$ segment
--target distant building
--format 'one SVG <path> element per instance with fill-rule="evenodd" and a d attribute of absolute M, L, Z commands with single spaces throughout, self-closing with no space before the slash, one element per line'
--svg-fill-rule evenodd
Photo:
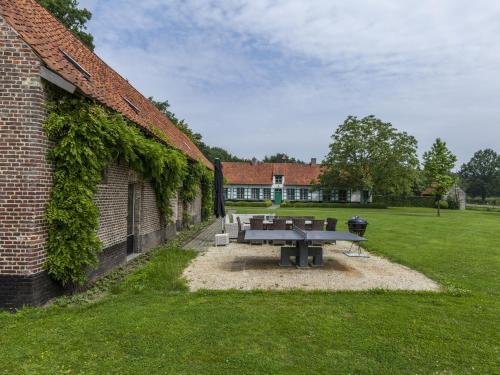
<path fill-rule="evenodd" d="M 326 195 L 325 191 L 313 189 L 313 185 L 318 182 L 322 166 L 316 163 L 316 159 L 312 159 L 310 164 L 288 163 L 262 163 L 254 161 L 250 162 L 223 162 L 223 170 L 226 183 L 224 191 L 226 200 L 238 200 L 257 201 L 270 200 L 279 205 L 282 201 L 324 202 L 323 201 L 343 203 L 365 203 L 372 200 L 368 190 L 361 191 L 354 189 L 337 189 L 333 188 L 331 194 Z"/>
<path fill-rule="evenodd" d="M 449 198 L 456 200 L 458 204 L 460 210 L 465 210 L 466 208 L 466 192 L 457 185 L 454 185 L 443 197 L 444 200 L 447 200 Z M 423 191 L 421 195 L 424 196 L 433 196 L 435 195 L 435 191 L 433 187 L 432 186 L 427 188 Z"/>

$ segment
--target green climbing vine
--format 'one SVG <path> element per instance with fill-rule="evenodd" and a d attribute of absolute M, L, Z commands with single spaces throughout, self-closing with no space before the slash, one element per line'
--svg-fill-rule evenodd
<path fill-rule="evenodd" d="M 68 284 L 81 285 L 86 281 L 87 266 L 97 266 L 98 254 L 102 247 L 97 235 L 99 212 L 92 200 L 102 176 L 102 171 L 113 161 L 123 161 L 152 183 L 160 212 L 168 218 L 172 215 L 170 200 L 181 186 L 187 186 L 188 192 L 182 194 L 185 199 L 195 199 L 192 195 L 196 181 L 206 181 L 204 176 L 211 172 L 198 162 L 188 164 L 186 157 L 179 152 L 147 137 L 120 115 L 112 112 L 97 104 L 84 99 L 61 97 L 51 103 L 45 129 L 49 139 L 55 143 L 49 155 L 55 166 L 53 185 L 47 211 L 47 217 L 49 224 L 49 233 L 47 255 L 47 269 L 50 275 L 64 285 Z M 205 190 L 201 182 L 201 191 Z"/>
<path fill-rule="evenodd" d="M 213 187 L 213 172 L 209 170 L 201 163 L 197 161 L 192 161 L 188 163 L 188 171 L 182 185 L 181 194 L 181 198 L 184 203 L 192 203 L 197 196 L 201 195 L 201 214 L 202 220 L 208 219 L 211 215 L 213 204 L 213 197 L 212 193 Z"/>

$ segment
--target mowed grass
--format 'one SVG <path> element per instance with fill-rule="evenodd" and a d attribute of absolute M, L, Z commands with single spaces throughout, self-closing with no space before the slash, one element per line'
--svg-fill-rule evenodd
<path fill-rule="evenodd" d="M 132 275 L 110 295 L 97 302 L 75 306 L 26 309 L 16 314 L 0 313 L 0 372 L 11 374 L 25 373 L 166 374 L 303 374 L 307 373 L 342 374 L 492 374 L 500 372 L 500 305 L 499 298 L 500 276 L 500 213 L 445 211 L 439 219 L 433 210 L 421 209 L 360 210 L 354 209 L 278 209 L 278 213 L 286 215 L 309 215 L 339 218 L 339 229 L 343 229 L 348 218 L 354 215 L 364 216 L 369 222 L 367 248 L 420 271 L 442 284 L 445 290 L 440 293 L 415 293 L 379 291 L 363 292 L 239 292 L 235 291 L 190 293 L 179 278 L 184 268 L 196 254 L 165 246 L 146 267 Z M 241 209 L 240 212 L 263 212 L 263 209 Z"/>

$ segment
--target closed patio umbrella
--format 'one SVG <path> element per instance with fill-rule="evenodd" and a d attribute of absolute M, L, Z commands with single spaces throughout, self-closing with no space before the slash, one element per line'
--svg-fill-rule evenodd
<path fill-rule="evenodd" d="M 222 232 L 224 232 L 224 222 L 225 212 L 224 195 L 223 190 L 224 180 L 222 166 L 220 159 L 216 158 L 214 162 L 214 176 L 215 196 L 214 209 L 214 213 L 217 218 L 222 218 L 221 221 Z"/>

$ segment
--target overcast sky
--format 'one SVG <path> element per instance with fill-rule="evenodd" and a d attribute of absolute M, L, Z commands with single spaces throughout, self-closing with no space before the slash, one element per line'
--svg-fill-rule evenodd
<path fill-rule="evenodd" d="M 208 144 L 222 146 L 238 156 L 259 158 L 279 151 L 306 160 L 315 157 L 322 159 L 327 153 L 331 135 L 348 115 L 363 116 L 372 114 L 415 136 L 419 142 L 419 155 L 429 148 L 436 137 L 442 137 L 459 158 L 459 164 L 468 160 L 476 150 L 488 147 L 500 152 L 500 1 L 496 0 L 352 0 L 348 1 L 318 0 L 250 0 L 246 1 L 172 0 L 80 0 L 80 4 L 94 13 L 88 29 L 94 36 L 98 54 L 145 95 L 168 100 L 178 117 L 186 119 L 194 131 L 201 133 Z"/>

